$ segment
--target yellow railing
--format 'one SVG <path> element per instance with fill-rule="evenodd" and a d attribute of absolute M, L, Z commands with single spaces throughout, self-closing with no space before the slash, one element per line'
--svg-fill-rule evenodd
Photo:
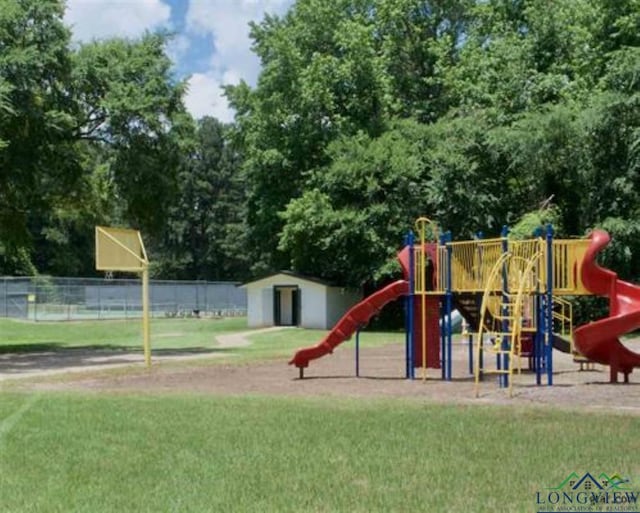
<path fill-rule="evenodd" d="M 588 239 L 564 240 L 553 240 L 553 290 L 554 294 L 565 295 L 582 295 L 591 293 L 584 286 L 580 277 L 583 259 L 590 241 Z"/>
<path fill-rule="evenodd" d="M 572 303 L 560 297 L 553 296 L 554 306 L 553 316 L 554 324 L 554 332 L 565 337 L 572 339 L 573 333 L 572 321 L 573 317 L 572 307 Z"/>
<path fill-rule="evenodd" d="M 483 292 L 492 269 L 503 253 L 502 246 L 502 239 L 488 239 L 457 242 L 448 243 L 451 253 L 451 270 L 452 280 L 451 287 L 453 292 Z M 446 247 L 444 255 L 443 277 L 446 276 L 447 270 Z"/>
<path fill-rule="evenodd" d="M 453 293 L 470 292 L 482 293 L 486 288 L 491 271 L 504 252 L 505 238 L 475 240 L 452 242 L 438 246 L 435 276 L 431 277 L 430 271 L 426 269 L 428 260 L 420 246 L 416 245 L 414 252 L 414 264 L 415 294 L 445 293 L 449 263 L 448 252 L 451 251 L 451 289 Z M 553 272 L 552 281 L 554 295 L 580 295 L 589 294 L 580 278 L 583 257 L 589 243 L 587 239 L 566 240 L 558 239 L 553 241 Z M 546 241 L 541 238 L 515 241 L 507 240 L 507 248 L 514 258 L 529 262 L 533 258 L 532 269 L 536 276 L 536 281 L 539 286 L 539 292 L 545 292 L 547 284 L 547 254 Z"/>
<path fill-rule="evenodd" d="M 443 261 L 440 256 L 441 249 L 447 249 L 443 247 L 439 247 L 438 249 L 436 262 L 430 262 L 431 258 L 420 246 L 414 246 L 414 293 L 418 295 L 429 294 L 441 294 L 445 292 L 445 280 L 441 277 L 443 265 L 439 262 L 446 262 L 446 255 Z"/>

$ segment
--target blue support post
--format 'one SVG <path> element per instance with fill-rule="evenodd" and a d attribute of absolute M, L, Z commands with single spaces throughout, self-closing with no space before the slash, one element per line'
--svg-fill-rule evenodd
<path fill-rule="evenodd" d="M 439 329 L 441 352 L 441 375 L 443 380 L 446 380 L 446 301 L 440 301 L 439 306 L 440 320 L 439 325 Z"/>
<path fill-rule="evenodd" d="M 409 327 L 410 309 L 410 290 L 408 294 L 404 297 L 405 315 L 405 375 L 406 379 L 410 379 L 411 375 L 410 368 L 410 355 L 411 333 Z M 410 247 L 410 234 L 409 232 L 405 238 L 405 246 Z"/>
<path fill-rule="evenodd" d="M 360 377 L 360 331 L 361 331 L 360 327 L 356 330 L 355 345 L 355 373 L 356 377 Z"/>
<path fill-rule="evenodd" d="M 545 313 L 546 321 L 545 325 L 546 331 L 546 341 L 545 350 L 546 359 L 545 363 L 547 375 L 547 383 L 550 387 L 553 383 L 553 293 L 553 236 L 554 234 L 552 225 L 548 224 L 546 228 L 547 265 L 547 283 Z"/>
<path fill-rule="evenodd" d="M 538 281 L 536 288 L 535 301 L 535 319 L 536 331 L 534 337 L 534 364 L 536 376 L 536 384 L 541 386 L 542 380 L 542 366 L 544 342 L 545 324 L 545 319 L 543 307 L 543 298 Z M 533 233 L 533 238 L 542 238 L 544 233 L 541 227 L 537 227 Z M 541 269 L 538 267 L 537 271 L 540 276 Z"/>
<path fill-rule="evenodd" d="M 511 329 L 508 320 L 503 319 L 501 328 L 502 330 L 501 342 L 500 347 L 502 351 L 508 351 L 510 348 L 510 343 L 506 334 Z M 503 302 L 502 311 L 505 318 L 508 314 L 507 301 L 504 294 L 509 293 L 508 286 L 508 277 L 506 263 L 502 274 L 503 282 Z M 508 241 L 507 237 L 509 232 L 508 226 L 504 225 L 501 233 L 502 241 L 502 247 L 503 253 L 508 253 Z M 498 356 L 498 359 L 502 361 L 502 364 L 499 368 L 503 370 L 508 371 L 510 363 L 508 353 L 504 353 Z M 500 387 L 509 387 L 508 374 L 500 374 Z"/>
<path fill-rule="evenodd" d="M 409 255 L 409 293 L 407 297 L 408 323 L 407 329 L 409 333 L 408 340 L 408 357 L 409 379 L 415 379 L 414 350 L 414 346 L 415 342 L 414 337 L 414 323 L 415 281 L 415 257 L 414 252 L 415 236 L 411 230 L 408 235 Z"/>
<path fill-rule="evenodd" d="M 446 320 L 445 324 L 446 344 L 446 380 L 451 382 L 452 376 L 452 312 L 453 304 L 452 281 L 452 247 L 450 243 L 452 242 L 452 235 L 450 231 L 448 231 L 445 239 L 447 243 L 446 247 L 447 257 L 446 293 L 445 299 L 446 307 Z"/>
<path fill-rule="evenodd" d="M 484 338 L 478 340 L 479 345 L 480 345 L 478 365 L 480 370 L 479 375 L 479 379 L 482 380 L 483 378 L 483 374 L 482 370 L 484 367 Z M 476 304 L 478 312 L 480 312 L 482 299 L 480 295 L 476 295 Z M 481 247 L 479 247 L 479 263 L 482 268 L 483 262 L 483 251 Z M 484 238 L 484 235 L 482 231 L 478 231 L 476 237 L 476 238 L 480 240 Z M 473 364 L 473 352 L 471 347 L 470 352 L 470 363 Z M 478 318 L 478 324 L 481 320 L 481 318 Z"/>
<path fill-rule="evenodd" d="M 440 341 L 440 347 L 441 375 L 442 379 L 446 380 L 447 353 L 446 350 L 446 328 L 447 306 L 446 301 L 440 301 L 440 309 L 439 307 L 440 315 L 439 329 Z M 446 236 L 443 232 L 439 238 L 439 245 L 443 247 L 446 243 Z M 440 270 L 436 271 L 440 273 Z"/>

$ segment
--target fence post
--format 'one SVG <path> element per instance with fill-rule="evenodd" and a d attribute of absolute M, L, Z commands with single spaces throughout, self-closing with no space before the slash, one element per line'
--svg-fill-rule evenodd
<path fill-rule="evenodd" d="M 34 282 L 34 303 L 33 301 L 34 307 L 34 321 L 36 321 L 37 323 L 38 318 L 37 313 L 38 307 L 37 309 L 38 301 L 38 284 L 37 280 L 34 279 L 33 284 Z"/>

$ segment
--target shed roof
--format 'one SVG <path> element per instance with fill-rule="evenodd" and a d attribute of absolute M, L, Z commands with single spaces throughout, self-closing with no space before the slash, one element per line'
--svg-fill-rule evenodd
<path fill-rule="evenodd" d="M 248 282 L 241 284 L 240 287 L 244 288 L 251 284 L 266 280 L 274 276 L 281 275 L 285 275 L 300 280 L 318 284 L 330 287 L 337 286 L 330 282 L 317 278 L 308 276 L 298 273 L 291 271 L 283 270 L 281 271 L 275 272 Z"/>

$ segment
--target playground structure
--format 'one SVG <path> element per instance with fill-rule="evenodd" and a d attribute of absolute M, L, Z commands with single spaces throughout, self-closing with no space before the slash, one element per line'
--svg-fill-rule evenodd
<path fill-rule="evenodd" d="M 640 327 L 640 287 L 619 280 L 615 273 L 597 265 L 596 256 L 611 240 L 606 232 L 595 230 L 587 239 L 555 239 L 551 225 L 525 240 L 510 240 L 506 227 L 499 238 L 453 241 L 450 232 L 438 236 L 436 224 L 425 217 L 416 222 L 418 238 L 409 233 L 406 246 L 397 254 L 405 277 L 375 292 L 351 308 L 319 344 L 297 351 L 289 363 L 299 368 L 301 379 L 310 361 L 328 354 L 362 328 L 388 303 L 404 296 L 406 317 L 406 379 L 416 379 L 415 370 L 420 368 L 422 380 L 428 378 L 428 369 L 440 369 L 442 380 L 452 380 L 452 315 L 457 309 L 471 329 L 468 354 L 469 372 L 475 379 L 477 396 L 479 382 L 487 375 L 497 375 L 499 384 L 512 392 L 513 374 L 522 372 L 522 360 L 526 358 L 538 384 L 553 385 L 553 349 L 572 354 L 575 361 L 581 365 L 596 363 L 610 366 L 610 382 L 616 382 L 621 372 L 626 383 L 634 367 L 640 367 L 640 356 L 624 346 L 618 337 Z M 597 295 L 609 298 L 610 316 L 573 329 L 572 307 L 566 296 Z M 428 240 L 428 231 L 437 242 Z"/>

